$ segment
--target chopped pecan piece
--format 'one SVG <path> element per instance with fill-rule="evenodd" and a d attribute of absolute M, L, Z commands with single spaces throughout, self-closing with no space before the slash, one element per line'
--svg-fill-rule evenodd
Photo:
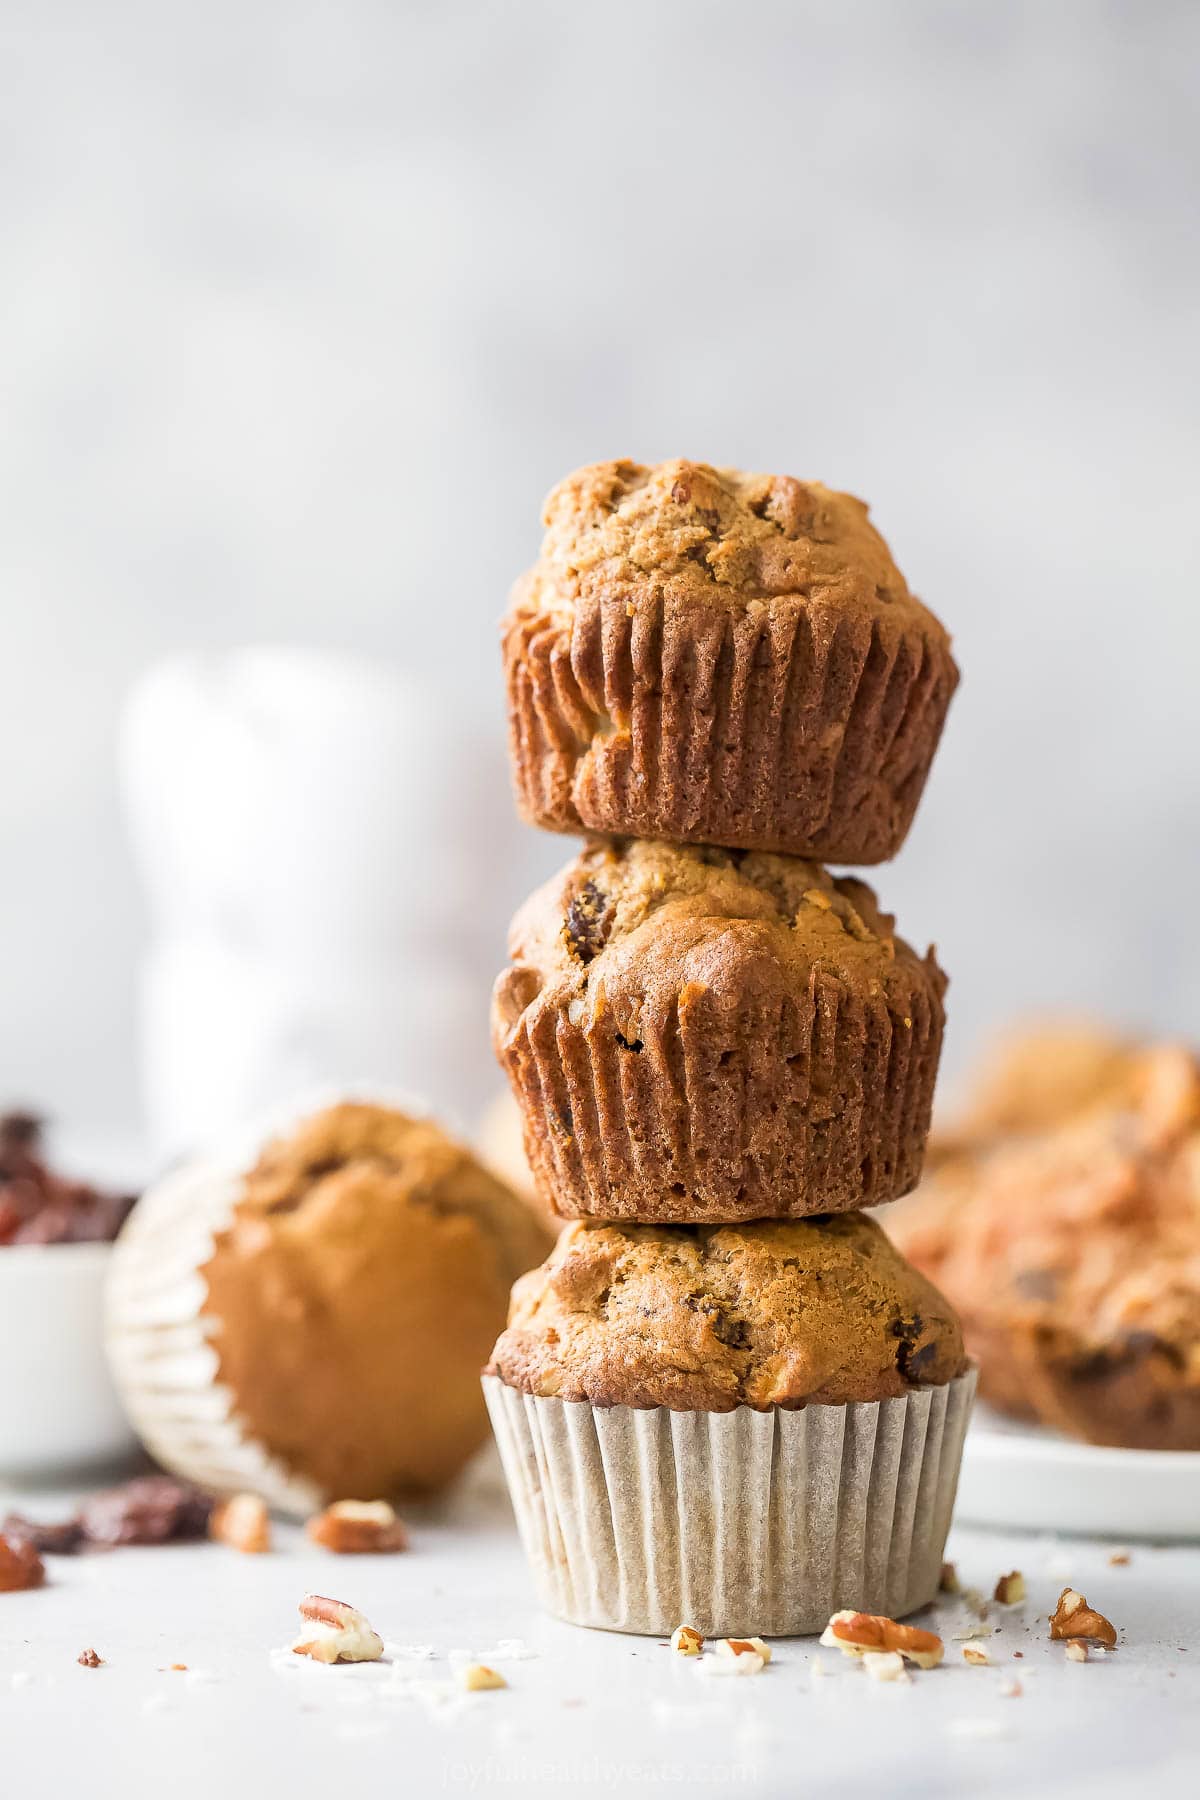
<path fill-rule="evenodd" d="M 460 1684 L 467 1690 L 473 1692 L 505 1689 L 508 1685 L 504 1677 L 496 1671 L 481 1663 L 471 1663 L 463 1667 L 459 1673 Z"/>
<path fill-rule="evenodd" d="M 749 1654 L 759 1656 L 764 1665 L 769 1664 L 773 1656 L 770 1647 L 760 1636 L 746 1638 L 727 1638 L 719 1640 L 716 1645 L 716 1654 L 735 1657 Z"/>
<path fill-rule="evenodd" d="M 705 1657 L 700 1665 L 703 1672 L 710 1676 L 734 1677 L 751 1676 L 761 1673 L 766 1666 L 766 1659 L 745 1640 L 737 1640 L 747 1646 L 736 1650 L 731 1647 L 722 1648 L 722 1644 L 731 1646 L 733 1640 L 722 1640 L 718 1647 L 719 1653 L 714 1657 Z"/>
<path fill-rule="evenodd" d="M 407 1531 L 387 1501 L 370 1501 L 342 1500 L 334 1503 L 308 1522 L 307 1533 L 312 1541 L 335 1554 L 396 1553 L 408 1548 Z"/>
<path fill-rule="evenodd" d="M 299 1607 L 303 1625 L 300 1635 L 291 1647 L 293 1652 L 327 1664 L 379 1661 L 383 1654 L 383 1642 L 364 1616 L 345 1602 L 323 1596 L 307 1595 Z"/>
<path fill-rule="evenodd" d="M 1092 1608 L 1081 1594 L 1069 1587 L 1063 1589 L 1049 1623 L 1049 1634 L 1052 1640 L 1079 1640 L 1095 1642 L 1109 1648 L 1116 1646 L 1116 1631 L 1111 1622 Z"/>
<path fill-rule="evenodd" d="M 932 1668 L 941 1663 L 944 1653 L 943 1640 L 936 1634 L 898 1622 L 882 1615 L 872 1615 L 848 1610 L 833 1614 L 819 1642 L 826 1647 L 835 1647 L 850 1655 L 866 1655 L 897 1652 L 921 1668 Z"/>
<path fill-rule="evenodd" d="M 243 1493 L 234 1496 L 214 1507 L 209 1522 L 209 1534 L 214 1540 L 246 1554 L 262 1554 L 272 1549 L 269 1513 L 264 1501 L 257 1494 Z"/>

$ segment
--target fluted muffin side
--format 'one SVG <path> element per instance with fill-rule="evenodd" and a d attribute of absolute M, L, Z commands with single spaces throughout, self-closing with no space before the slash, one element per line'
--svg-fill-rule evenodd
<path fill-rule="evenodd" d="M 530 822 L 559 831 L 589 830 L 816 856 L 826 860 L 870 865 L 897 854 L 915 814 L 958 677 L 946 632 L 913 596 L 860 501 L 813 483 L 720 470 L 682 460 L 647 468 L 631 463 L 598 464 L 576 472 L 549 495 L 542 556 L 516 590 L 503 633 L 514 784 L 520 811 Z"/>
<path fill-rule="evenodd" d="M 523 1114 L 526 1151 L 542 1195 L 565 1217 L 719 1222 L 836 1212 L 896 1198 L 919 1179 L 943 1030 L 945 980 L 931 952 L 921 959 L 896 933 L 868 887 L 801 859 L 636 841 L 592 845 L 520 909 L 510 935 L 513 964 L 495 984 L 492 1037 Z"/>

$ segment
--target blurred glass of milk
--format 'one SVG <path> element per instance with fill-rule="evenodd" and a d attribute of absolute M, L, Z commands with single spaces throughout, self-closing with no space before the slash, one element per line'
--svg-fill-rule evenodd
<path fill-rule="evenodd" d="M 458 699 L 400 671 L 332 652 L 265 647 L 173 658 L 144 674 L 128 700 L 120 741 L 122 796 L 148 903 L 151 936 L 140 969 L 140 1050 L 148 1128 L 160 1155 L 185 1155 L 308 1090 L 360 1084 L 399 1088 L 463 1128 L 497 1080 L 488 1045 L 487 995 L 502 952 L 504 872 L 521 860 L 499 725 L 480 724 Z"/>

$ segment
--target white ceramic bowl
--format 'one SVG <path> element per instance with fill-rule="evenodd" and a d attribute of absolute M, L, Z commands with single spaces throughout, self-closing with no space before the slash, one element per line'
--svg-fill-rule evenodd
<path fill-rule="evenodd" d="M 0 1441 L 0 1478 L 26 1478 L 116 1461 L 130 1452 L 136 1442 L 113 1387 L 103 1350 L 103 1294 L 112 1246 L 88 1243 L 41 1246 L 0 1246 Z"/>

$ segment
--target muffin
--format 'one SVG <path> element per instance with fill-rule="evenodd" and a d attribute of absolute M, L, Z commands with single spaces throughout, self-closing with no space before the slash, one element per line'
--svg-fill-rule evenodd
<path fill-rule="evenodd" d="M 981 1394 L 1000 1408 L 1094 1443 L 1150 1449 L 1200 1449 L 1200 1063 L 1179 1046 L 1161 1046 L 1129 1055 L 1122 1080 L 1109 1096 L 1047 1131 L 985 1142 L 975 1153 L 961 1151 L 889 1218 L 889 1232 L 907 1255 L 945 1289 L 962 1314 L 969 1346 L 981 1365 Z"/>
<path fill-rule="evenodd" d="M 684 1620 L 706 1633 L 789 1633 L 819 1629 L 843 1606 L 898 1616 L 930 1601 L 936 1590 L 973 1384 L 955 1314 L 934 1287 L 901 1259 L 871 1219 L 855 1216 L 724 1226 L 573 1224 L 544 1265 L 516 1283 L 508 1324 L 493 1353 L 484 1384 L 526 1550 L 545 1605 L 575 1622 L 643 1632 L 667 1632 Z"/>
<path fill-rule="evenodd" d="M 300 1513 L 333 1498 L 373 1498 L 438 1488 L 458 1472 L 486 1435 L 487 1419 L 478 1396 L 478 1372 L 502 1319 L 513 1279 L 544 1255 L 550 1241 L 525 1205 L 435 1124 L 380 1105 L 348 1101 L 315 1114 L 267 1145 L 250 1166 L 202 1165 L 174 1174 L 144 1197 L 117 1244 L 109 1290 L 108 1346 L 119 1390 L 142 1440 L 163 1465 L 215 1491 L 257 1491 L 273 1504 Z"/>
<path fill-rule="evenodd" d="M 775 851 L 855 864 L 874 864 L 896 855 L 912 822 L 958 677 L 946 631 L 909 590 L 860 500 L 816 484 L 676 460 L 649 467 L 622 460 L 583 467 L 552 490 L 544 510 L 545 535 L 539 560 L 518 585 L 502 633 L 517 807 L 528 821 L 551 830 L 599 832 Z"/>
<path fill-rule="evenodd" d="M 1019 1134 L 1041 1131 L 1089 1111 L 1120 1103 L 1141 1080 L 1143 1046 L 1093 1021 L 1047 1018 L 1025 1021 L 998 1036 L 971 1081 L 964 1105 L 944 1124 L 936 1121 L 930 1145 L 931 1161 Z"/>
<path fill-rule="evenodd" d="M 801 859 L 636 841 L 594 844 L 523 906 L 510 931 L 512 966 L 499 977 L 493 1000 L 493 1037 L 523 1113 L 527 1157 L 544 1197 L 563 1215 L 659 1221 L 721 1222 L 833 1212 L 894 1199 L 919 1179 L 941 1042 L 945 980 L 930 952 L 923 960 L 899 938 L 868 887 Z"/>

